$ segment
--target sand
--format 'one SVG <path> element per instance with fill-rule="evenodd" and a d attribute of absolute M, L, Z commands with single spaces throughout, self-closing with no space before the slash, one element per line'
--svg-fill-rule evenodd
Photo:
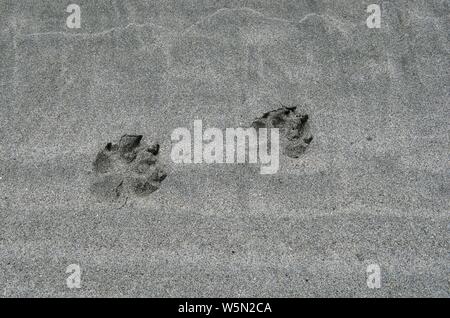
<path fill-rule="evenodd" d="M 449 297 L 449 120 L 450 46 L 449 42 L 449 1 L 382 1 L 382 25 L 378 30 L 366 27 L 368 1 L 353 0 L 329 1 L 141 1 L 73 0 L 81 6 L 81 29 L 66 28 L 66 2 L 45 0 L 6 0 L 0 2 L 0 132 L 0 297 L 343 297 Z M 256 167 L 242 164 L 174 164 L 170 156 L 172 131 L 179 127 L 191 128 L 194 120 L 201 119 L 205 127 L 246 127 L 265 113 L 281 105 L 297 105 L 308 117 L 309 129 L 314 138 L 298 158 L 281 155 L 279 172 L 272 175 L 261 175 Z M 159 159 L 167 175 L 156 190 L 145 196 L 133 196 L 127 200 L 105 200 L 90 190 L 97 177 L 93 164 L 99 150 L 124 135 L 143 135 L 146 142 L 160 144 Z M 77 263 L 81 269 L 81 288 L 68 289 L 66 267 Z M 368 289 L 366 268 L 377 263 L 381 270 L 381 288 Z"/>

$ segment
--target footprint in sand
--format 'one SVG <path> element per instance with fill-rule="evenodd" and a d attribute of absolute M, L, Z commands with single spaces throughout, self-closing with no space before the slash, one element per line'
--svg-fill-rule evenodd
<path fill-rule="evenodd" d="M 254 120 L 252 125 L 255 129 L 264 128 L 280 128 L 280 144 L 284 154 L 292 158 L 298 158 L 303 154 L 312 141 L 313 137 L 310 131 L 310 127 L 308 121 L 310 117 L 306 114 L 298 111 L 296 107 L 286 107 L 284 106 L 278 109 L 264 113 L 261 117 Z"/>
<path fill-rule="evenodd" d="M 142 142 L 142 135 L 123 135 L 120 139 L 118 143 L 107 143 L 105 147 L 98 153 L 93 163 L 93 168 L 96 175 L 96 179 L 91 186 L 91 191 L 95 194 L 102 198 L 114 200 L 123 197 L 128 198 L 134 196 L 145 196 L 159 189 L 161 182 L 165 179 L 167 175 L 162 166 L 158 161 L 159 148 L 159 144 L 148 145 Z"/>

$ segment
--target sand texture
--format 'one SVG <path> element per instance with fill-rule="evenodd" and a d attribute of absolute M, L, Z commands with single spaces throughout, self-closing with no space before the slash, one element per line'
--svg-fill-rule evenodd
<path fill-rule="evenodd" d="M 449 1 L 372 1 L 360 0 L 216 1 L 72 0 L 81 6 L 81 29 L 66 28 L 66 1 L 47 0 L 0 0 L 0 296 L 5 297 L 177 297 L 357 297 L 450 297 L 449 240 L 450 5 Z M 253 164 L 174 164 L 171 158 L 171 132 L 181 126 L 191 130 L 194 120 L 200 119 L 205 127 L 248 127 L 259 119 L 262 126 L 281 126 L 284 141 L 278 174 L 262 175 Z M 381 29 L 367 28 L 368 4 L 379 3 L 382 7 Z M 366 268 L 371 264 L 380 265 L 382 278 L 381 289 L 368 289 Z M 81 288 L 68 289 L 66 267 L 78 263 L 82 270 Z"/>

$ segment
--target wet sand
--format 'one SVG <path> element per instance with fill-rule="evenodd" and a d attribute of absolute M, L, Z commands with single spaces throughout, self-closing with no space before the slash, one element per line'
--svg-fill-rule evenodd
<path fill-rule="evenodd" d="M 220 2 L 170 5 L 163 1 L 78 1 L 82 9 L 82 28 L 74 31 L 65 27 L 65 4 L 53 1 L 21 1 L 5 1 L 0 4 L 0 110 L 0 229 L 0 296 L 55 297 L 120 297 L 139 296 L 162 297 L 359 297 L 449 297 L 449 98 L 449 4 L 443 1 L 383 1 L 381 29 L 367 29 L 367 1 L 290 1 L 277 4 L 262 1 L 245 4 Z M 205 126 L 221 128 L 247 126 L 264 113 L 278 108 L 280 103 L 299 106 L 308 115 L 313 141 L 299 158 L 281 157 L 279 173 L 262 176 L 254 166 L 238 165 L 174 164 L 170 157 L 172 130 L 179 127 L 192 127 L 194 119 L 202 119 Z M 156 192 L 124 201 L 101 199 L 89 190 L 96 178 L 92 163 L 101 147 L 125 134 L 142 134 L 147 142 L 161 144 L 159 161 L 167 166 L 167 176 Z M 70 290 L 66 285 L 68 264 L 79 264 L 82 271 L 82 288 Z M 381 289 L 368 289 L 366 267 L 378 263 L 382 276 Z"/>

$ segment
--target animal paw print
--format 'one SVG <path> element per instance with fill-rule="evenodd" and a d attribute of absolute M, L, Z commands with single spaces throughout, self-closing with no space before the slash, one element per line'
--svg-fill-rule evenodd
<path fill-rule="evenodd" d="M 159 189 L 160 185 L 167 175 L 162 166 L 158 161 L 159 148 L 159 144 L 153 144 L 149 146 L 142 142 L 143 135 L 123 135 L 120 139 L 118 143 L 107 143 L 104 149 L 100 150 L 93 163 L 93 168 L 96 174 L 97 180 L 91 185 L 91 191 L 95 194 L 101 197 L 111 199 L 117 199 L 123 196 L 127 198 L 131 196 L 145 196 Z"/>
<path fill-rule="evenodd" d="M 307 115 L 298 111 L 296 106 L 290 107 L 283 106 L 283 107 L 266 113 L 252 122 L 252 126 L 256 129 L 263 128 L 280 128 L 280 141 L 283 149 L 283 153 L 289 157 L 293 158 L 297 158 L 302 155 L 313 140 L 308 121 L 310 117 Z"/>

